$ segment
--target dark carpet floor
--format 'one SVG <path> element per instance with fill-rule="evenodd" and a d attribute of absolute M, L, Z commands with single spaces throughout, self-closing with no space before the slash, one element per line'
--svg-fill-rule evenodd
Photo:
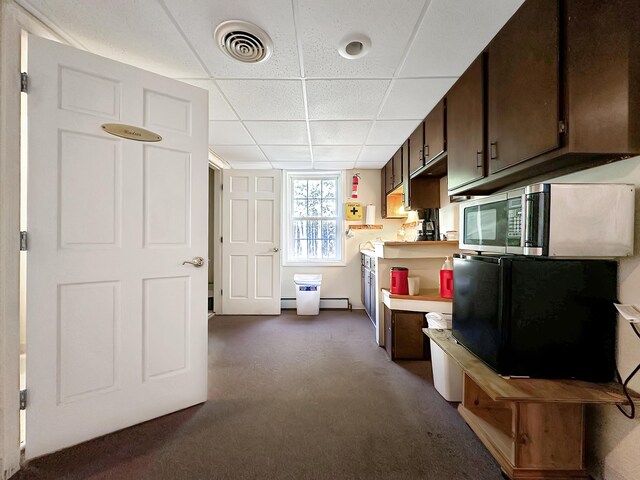
<path fill-rule="evenodd" d="M 373 326 L 363 312 L 327 312 L 317 317 L 299 317 L 290 313 L 272 317 L 213 317 L 209 324 L 209 402 L 139 425 L 33 461 L 13 478 L 20 479 L 289 479 L 363 479 L 501 480 L 500 468 L 452 406 L 436 392 L 431 382 L 430 363 L 421 361 L 390 362 L 384 351 L 375 344 Z"/>

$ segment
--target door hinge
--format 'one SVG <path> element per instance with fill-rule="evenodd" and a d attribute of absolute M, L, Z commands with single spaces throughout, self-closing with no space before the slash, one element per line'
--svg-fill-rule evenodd
<path fill-rule="evenodd" d="M 565 122 L 561 120 L 560 122 L 559 120 L 559 133 L 566 133 L 566 126 Z"/>
<path fill-rule="evenodd" d="M 24 389 L 19 391 L 19 409 L 22 410 L 26 410 L 27 404 L 27 391 L 28 390 Z"/>
<path fill-rule="evenodd" d="M 27 232 L 25 231 L 20 231 L 20 251 L 27 251 L 28 245 Z"/>
<path fill-rule="evenodd" d="M 21 72 L 21 77 L 20 84 L 21 92 L 28 93 L 28 74 L 25 72 Z"/>
<path fill-rule="evenodd" d="M 223 190 L 224 185 L 222 184 L 220 186 L 222 192 Z"/>
<path fill-rule="evenodd" d="M 221 295 L 223 295 L 223 289 L 221 289 Z"/>
<path fill-rule="evenodd" d="M 220 240 L 221 243 L 223 243 L 223 237 L 221 237 Z"/>

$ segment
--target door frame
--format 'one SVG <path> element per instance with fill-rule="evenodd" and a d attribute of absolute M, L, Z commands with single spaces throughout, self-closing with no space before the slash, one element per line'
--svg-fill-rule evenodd
<path fill-rule="evenodd" d="M 209 151 L 209 168 L 214 171 L 214 188 L 213 192 L 209 192 L 209 196 L 213 196 L 214 200 L 213 217 L 214 215 L 214 226 L 213 231 L 209 237 L 209 242 L 214 242 L 213 257 L 214 273 L 213 277 L 214 287 L 214 314 L 220 314 L 222 311 L 222 298 L 220 286 L 222 281 L 222 269 L 220 268 L 222 260 L 222 245 L 219 240 L 222 234 L 222 169 L 226 167 L 213 153 Z M 211 208 L 211 202 L 209 199 L 209 208 Z"/>

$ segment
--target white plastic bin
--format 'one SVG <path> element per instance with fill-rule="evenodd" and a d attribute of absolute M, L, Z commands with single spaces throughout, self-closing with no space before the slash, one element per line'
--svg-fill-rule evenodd
<path fill-rule="evenodd" d="M 454 360 L 448 355 L 432 340 L 430 340 L 432 369 L 435 389 L 448 401 L 457 402 L 462 402 L 462 370 Z M 444 329 L 452 329 L 452 318 L 450 314 L 430 312 L 426 316 L 427 322 L 429 328 Z"/>
<path fill-rule="evenodd" d="M 321 274 L 294 274 L 294 282 L 296 286 L 296 299 L 297 315 L 319 315 L 319 309 L 322 275 Z"/>

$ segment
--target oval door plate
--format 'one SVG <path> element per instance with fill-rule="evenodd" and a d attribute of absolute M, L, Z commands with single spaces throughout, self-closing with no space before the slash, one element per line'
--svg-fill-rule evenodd
<path fill-rule="evenodd" d="M 130 125 L 111 123 L 101 125 L 101 128 L 108 133 L 120 137 L 133 140 L 145 142 L 158 142 L 162 140 L 161 136 L 148 130 Z"/>

